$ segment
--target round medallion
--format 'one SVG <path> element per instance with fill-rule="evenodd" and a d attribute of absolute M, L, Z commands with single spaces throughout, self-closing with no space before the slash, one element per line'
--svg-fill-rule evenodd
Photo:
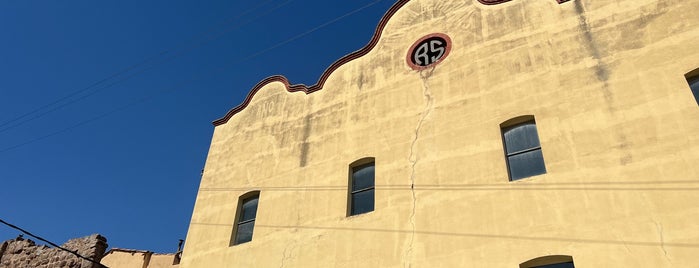
<path fill-rule="evenodd" d="M 423 37 L 413 44 L 409 50 L 406 60 L 408 65 L 413 69 L 417 70 L 421 70 L 434 65 L 444 60 L 449 54 L 451 47 L 451 39 L 446 34 L 438 33 L 434 33 Z"/>

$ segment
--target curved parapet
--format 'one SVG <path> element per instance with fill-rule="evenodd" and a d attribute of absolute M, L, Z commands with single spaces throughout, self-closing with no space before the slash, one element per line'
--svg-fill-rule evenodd
<path fill-rule="evenodd" d="M 266 85 L 275 82 L 279 82 L 283 83 L 289 92 L 303 92 L 307 94 L 321 90 L 326 81 L 331 74 L 341 66 L 349 62 L 365 55 L 371 51 L 377 44 L 384 28 L 393 15 L 410 0 L 399 0 L 387 11 L 380 21 L 370 41 L 367 45 L 360 49 L 341 58 L 329 66 L 323 73 L 316 84 L 309 86 L 298 84 L 291 85 L 286 77 L 279 75 L 271 76 L 261 81 L 252 88 L 242 103 L 227 112 L 225 116 L 212 122 L 215 127 L 226 123 L 234 115 L 246 108 L 256 93 Z"/>

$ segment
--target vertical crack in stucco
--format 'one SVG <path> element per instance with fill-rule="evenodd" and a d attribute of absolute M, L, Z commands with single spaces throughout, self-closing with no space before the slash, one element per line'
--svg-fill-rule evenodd
<path fill-rule="evenodd" d="M 284 250 L 279 268 L 283 268 L 285 265 L 286 261 L 292 257 L 290 252 L 294 250 L 289 248 L 295 245 L 294 244 L 290 244 L 286 246 Z M 288 256 L 287 253 L 287 252 L 289 252 Z"/>
<path fill-rule="evenodd" d="M 408 160 L 411 166 L 410 183 L 410 187 L 412 198 L 412 208 L 410 218 L 411 230 L 409 243 L 405 253 L 404 261 L 405 261 L 404 267 L 411 267 L 411 259 L 413 251 L 413 246 L 416 230 L 416 223 L 415 219 L 416 213 L 416 207 L 417 199 L 415 189 L 415 172 L 418 159 L 417 155 L 415 154 L 416 146 L 419 136 L 420 130 L 427 117 L 431 113 L 433 106 L 433 99 L 429 89 L 428 80 L 434 71 L 434 67 L 420 71 L 420 76 L 423 86 L 423 95 L 426 101 L 425 107 L 415 129 L 415 134 L 410 147 L 410 154 Z"/>
<path fill-rule="evenodd" d="M 668 253 L 665 247 L 665 243 L 664 238 L 663 228 L 662 224 L 656 221 L 655 223 L 658 230 L 660 241 L 660 246 L 662 250 L 664 253 L 665 258 L 667 259 L 669 263 L 672 263 L 668 255 Z"/>

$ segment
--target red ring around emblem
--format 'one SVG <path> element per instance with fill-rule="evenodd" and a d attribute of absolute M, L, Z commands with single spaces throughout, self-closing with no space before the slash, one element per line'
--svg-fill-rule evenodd
<path fill-rule="evenodd" d="M 433 66 L 443 61 L 449 54 L 452 46 L 452 42 L 449 36 L 445 34 L 441 33 L 433 33 L 422 37 L 419 39 L 410 47 L 406 56 L 406 62 L 412 69 L 417 70 L 422 70 Z M 446 42 L 445 48 L 444 46 L 445 52 L 436 61 L 424 66 L 416 65 L 418 64 L 413 63 L 412 58 L 415 49 L 425 41 L 434 37 L 438 37 L 444 39 Z"/>

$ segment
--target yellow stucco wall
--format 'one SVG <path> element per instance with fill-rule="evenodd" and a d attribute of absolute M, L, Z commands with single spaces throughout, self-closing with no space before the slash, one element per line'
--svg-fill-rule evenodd
<path fill-rule="evenodd" d="M 174 264 L 175 254 L 162 254 L 139 250 L 112 249 L 104 255 L 100 263 L 110 268 L 155 268 L 178 267 L 180 266 Z"/>
<path fill-rule="evenodd" d="M 322 90 L 309 94 L 287 92 L 280 81 L 265 85 L 253 98 L 248 107 L 215 129 L 184 249 L 182 267 L 515 267 L 530 259 L 550 255 L 571 255 L 577 267 L 698 267 L 699 248 L 699 109 L 683 75 L 699 66 L 699 0 L 623 0 L 609 1 L 575 0 L 558 5 L 554 0 L 515 0 L 490 7 L 473 0 L 411 0 L 390 19 L 376 47 L 366 55 L 344 65 L 331 74 Z M 499 124 L 519 115 L 534 115 L 548 173 L 512 182 L 508 181 Z M 346 218 L 348 163 L 367 156 L 376 158 L 376 211 Z M 410 69 L 404 60 L 408 49 L 419 37 L 436 32 L 448 34 L 453 42 L 451 54 L 434 68 L 419 72 Z M 261 190 L 253 240 L 249 243 L 229 246 L 239 196 L 253 190 Z"/>
<path fill-rule="evenodd" d="M 134 251 L 130 252 L 118 251 L 110 250 L 112 251 L 107 252 L 100 262 L 102 264 L 108 267 L 113 268 L 144 268 L 144 264 L 146 257 L 147 252 L 138 252 Z"/>

